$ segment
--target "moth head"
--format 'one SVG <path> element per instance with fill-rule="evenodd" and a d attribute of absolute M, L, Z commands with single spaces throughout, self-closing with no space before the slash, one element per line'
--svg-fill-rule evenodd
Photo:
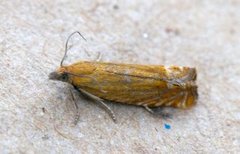
<path fill-rule="evenodd" d="M 49 75 L 49 79 L 52 80 L 56 80 L 64 82 L 68 82 L 69 78 L 69 74 L 67 73 L 65 68 L 63 67 L 59 68 L 59 69 L 55 71 L 50 73 Z"/>
<path fill-rule="evenodd" d="M 65 82 L 69 82 L 70 80 L 69 76 L 71 75 L 75 75 L 73 74 L 72 73 L 67 71 L 68 67 L 63 65 L 63 63 L 67 56 L 68 47 L 68 43 L 70 39 L 74 34 L 78 34 L 80 36 L 86 41 L 86 40 L 80 32 L 76 31 L 77 32 L 72 33 L 68 38 L 65 45 L 65 52 L 63 57 L 60 63 L 60 68 L 57 70 L 49 74 L 49 79 L 52 80 L 57 80 Z"/>

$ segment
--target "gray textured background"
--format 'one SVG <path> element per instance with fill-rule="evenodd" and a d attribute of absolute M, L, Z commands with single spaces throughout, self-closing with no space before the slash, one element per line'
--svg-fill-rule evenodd
<path fill-rule="evenodd" d="M 70 153 L 80 151 L 84 152 L 133 153 L 173 153 L 177 152 L 186 153 L 236 153 L 240 151 L 240 96 L 239 92 L 240 78 L 240 0 L 181 0 L 162 0 L 148 1 L 140 0 L 110 1 L 44 0 L 0 0 L 0 7 L 0 96 L 0 153 L 16 152 L 21 153 L 44 153 L 53 152 Z M 119 122 L 115 124 L 103 110 L 90 101 L 85 100 L 81 98 L 77 98 L 79 104 L 80 120 L 76 126 L 73 124 L 75 110 L 68 90 L 72 87 L 64 83 L 48 81 L 48 73 L 54 70 L 58 67 L 63 54 L 65 39 L 75 30 L 81 31 L 88 41 L 84 42 L 76 37 L 73 41 L 68 63 L 74 62 L 78 60 L 95 60 L 99 52 L 102 56 L 102 61 L 132 63 L 147 64 L 180 65 L 196 67 L 198 71 L 199 99 L 198 103 L 194 108 L 184 111 L 174 109 L 173 118 L 165 120 L 151 115 L 142 108 L 117 104 L 109 104 L 116 113 Z M 169 124 L 172 129 L 166 129 L 163 124 Z M 43 113 L 42 108 L 47 110 Z"/>

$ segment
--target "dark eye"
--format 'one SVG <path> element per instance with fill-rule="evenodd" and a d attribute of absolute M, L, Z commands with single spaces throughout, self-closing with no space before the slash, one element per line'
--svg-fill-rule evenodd
<path fill-rule="evenodd" d="M 63 74 L 62 77 L 62 81 L 67 81 L 68 79 L 68 74 Z"/>

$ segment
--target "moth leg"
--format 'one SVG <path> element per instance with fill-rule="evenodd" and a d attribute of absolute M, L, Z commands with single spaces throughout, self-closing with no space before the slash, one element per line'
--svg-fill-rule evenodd
<path fill-rule="evenodd" d="M 79 112 L 79 108 L 76 101 L 74 100 L 76 100 L 72 91 L 73 90 L 70 90 L 71 96 L 74 103 L 74 105 L 76 110 L 76 114 L 74 119 L 74 123 L 76 126 L 78 122 L 80 117 Z"/>
<path fill-rule="evenodd" d="M 143 106 L 149 113 L 154 114 L 154 111 L 146 105 Z"/>
<path fill-rule="evenodd" d="M 103 101 L 98 101 L 100 104 L 107 112 L 115 123 L 116 123 L 116 117 L 114 113 L 108 105 Z"/>
<path fill-rule="evenodd" d="M 92 99 L 100 104 L 102 108 L 104 108 L 106 111 L 110 116 L 113 120 L 115 123 L 116 121 L 116 117 L 114 113 L 108 105 L 100 98 L 85 91 L 86 90 L 78 89 L 81 93 Z"/>
<path fill-rule="evenodd" d="M 102 55 L 99 51 L 98 54 L 96 58 L 96 61 L 98 62 L 102 59 Z"/>
<path fill-rule="evenodd" d="M 164 111 L 166 110 L 162 108 L 152 109 L 150 108 L 146 105 L 142 106 L 150 113 L 156 115 L 160 115 L 163 119 L 167 119 L 172 117 L 170 113 L 166 111 Z"/>

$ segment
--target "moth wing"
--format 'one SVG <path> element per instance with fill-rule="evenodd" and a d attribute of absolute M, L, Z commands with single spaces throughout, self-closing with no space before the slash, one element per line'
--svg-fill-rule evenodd
<path fill-rule="evenodd" d="M 180 108 L 187 108 L 195 104 L 196 104 L 196 102 L 197 96 L 192 93 L 191 91 L 186 91 L 174 90 L 168 89 L 166 92 L 161 95 L 144 98 L 139 102 L 136 102 L 136 104 L 144 106 L 153 107 L 168 106 Z"/>
<path fill-rule="evenodd" d="M 160 66 L 152 66 L 134 65 L 122 64 L 100 63 L 83 62 L 76 64 L 78 68 L 73 69 L 72 73 L 81 75 L 81 77 L 76 76 L 72 76 L 71 79 L 73 85 L 86 91 L 100 98 L 107 100 L 123 103 L 137 105 L 146 105 L 150 107 L 165 106 L 169 106 L 180 107 L 184 108 L 190 106 L 195 103 L 196 97 L 196 89 L 186 89 L 182 88 L 180 84 L 196 80 L 196 70 L 192 68 L 171 67 L 167 68 Z M 72 68 L 76 68 L 73 65 Z"/>

